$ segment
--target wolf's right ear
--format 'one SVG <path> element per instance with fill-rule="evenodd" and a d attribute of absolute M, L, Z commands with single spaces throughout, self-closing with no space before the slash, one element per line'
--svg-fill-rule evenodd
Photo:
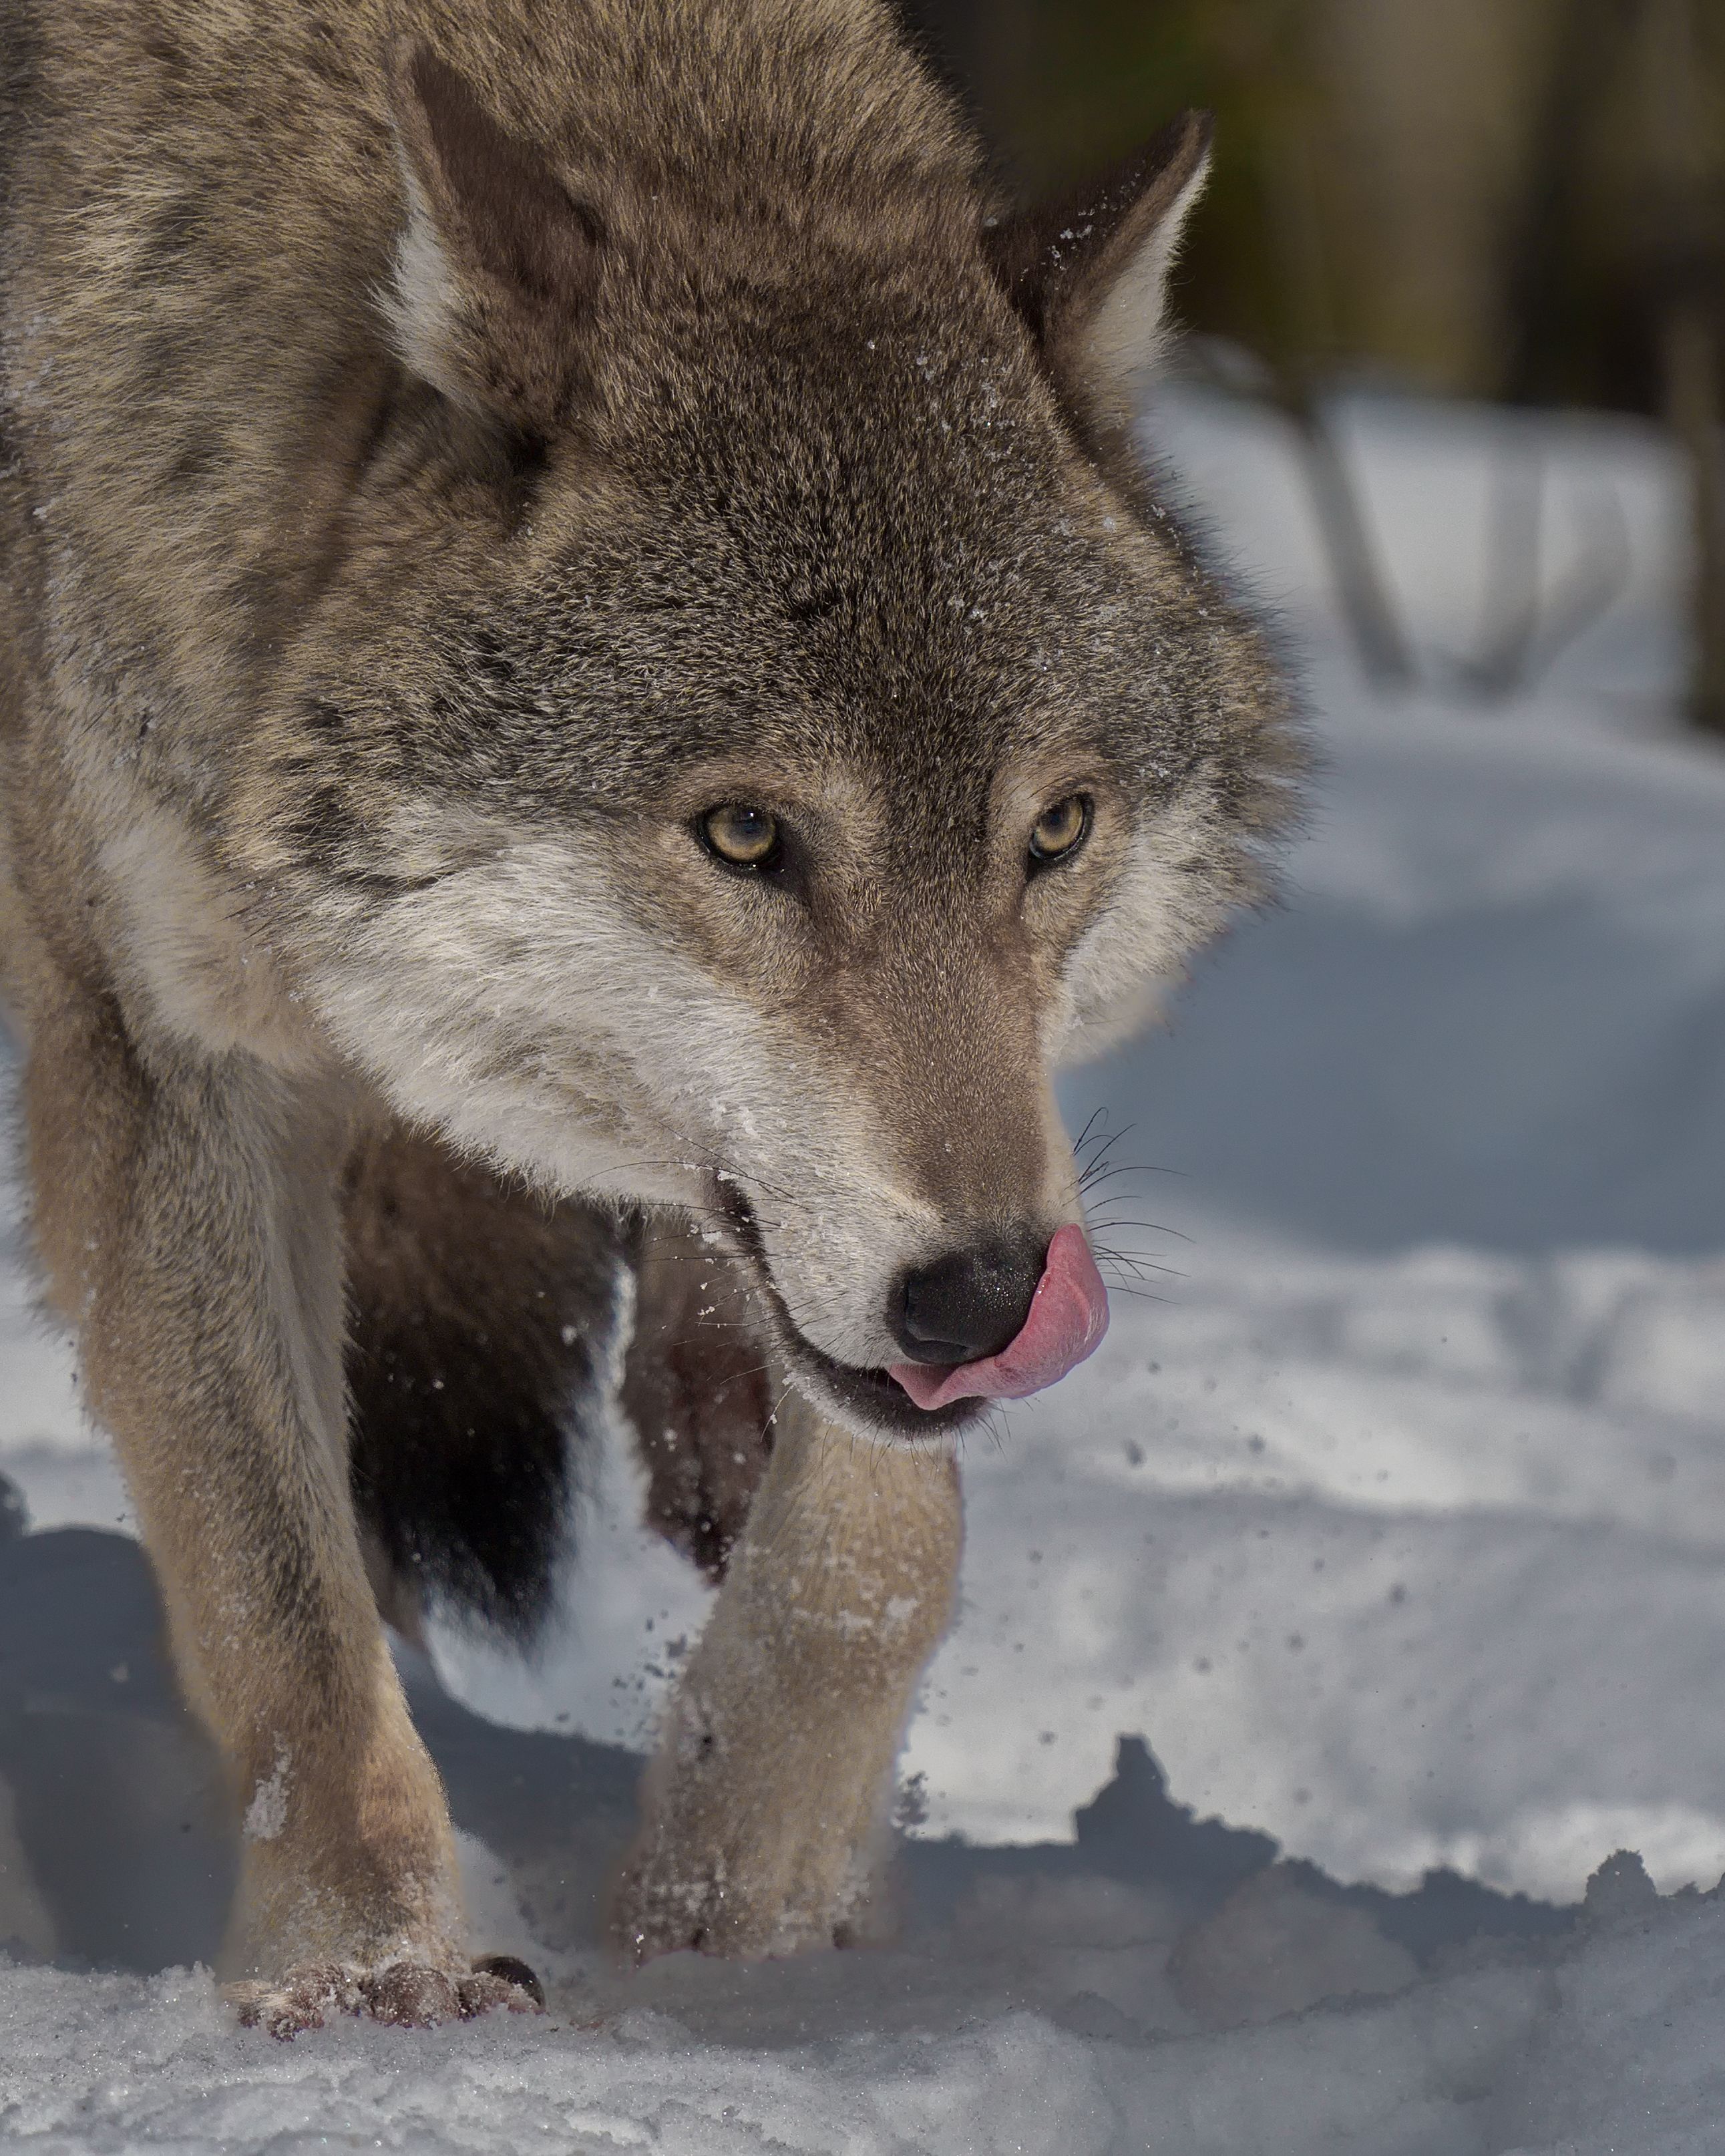
<path fill-rule="evenodd" d="M 1166 286 L 1183 225 L 1208 174 L 1212 128 L 1209 114 L 1188 110 L 1101 182 L 1053 205 L 1012 213 L 984 229 L 984 249 L 1009 298 L 1035 340 L 1062 398 L 1086 429 L 1108 432 L 1130 423 L 1142 378 L 1158 359 L 1166 338 Z"/>
<path fill-rule="evenodd" d="M 416 38 L 393 43 L 388 54 L 390 100 L 408 196 L 408 219 L 398 247 L 393 286 L 385 300 L 402 356 L 409 366 L 459 405 L 534 434 L 547 431 L 568 404 L 580 372 L 583 322 L 597 289 L 603 234 L 597 218 L 573 201 L 537 151 L 509 134 L 490 116 L 462 74 Z"/>

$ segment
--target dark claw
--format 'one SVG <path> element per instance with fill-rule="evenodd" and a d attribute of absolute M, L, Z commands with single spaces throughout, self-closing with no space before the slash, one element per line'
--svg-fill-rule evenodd
<path fill-rule="evenodd" d="M 535 1972 L 523 1961 L 510 1955 L 495 1954 L 480 1957 L 472 1964 L 475 1976 L 493 1979 L 522 1993 L 532 2002 L 533 2010 L 542 2012 L 547 2009 L 543 1986 Z M 511 2005 L 511 2011 L 526 2010 L 521 2006 Z"/>

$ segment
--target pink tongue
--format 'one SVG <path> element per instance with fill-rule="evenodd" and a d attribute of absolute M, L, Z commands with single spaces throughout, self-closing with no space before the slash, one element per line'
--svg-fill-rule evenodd
<path fill-rule="evenodd" d="M 1018 1399 L 1049 1387 L 1095 1351 L 1106 1331 L 1108 1318 L 1106 1293 L 1081 1228 L 1069 1224 L 1058 1230 L 1050 1243 L 1044 1270 L 1022 1330 L 1007 1347 L 992 1357 L 955 1368 L 910 1363 L 891 1364 L 888 1372 L 919 1408 L 930 1411 L 963 1399 Z"/>

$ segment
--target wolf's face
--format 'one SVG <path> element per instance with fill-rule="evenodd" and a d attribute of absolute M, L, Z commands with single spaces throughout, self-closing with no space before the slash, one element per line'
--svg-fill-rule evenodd
<path fill-rule="evenodd" d="M 1259 646 L 1110 449 L 1106 395 L 1080 402 L 971 224 L 934 259 L 813 249 L 801 274 L 591 274 L 604 336 L 588 339 L 569 423 L 536 429 L 531 470 L 474 403 L 451 270 L 434 228 L 404 251 L 408 350 L 439 390 L 408 401 L 367 482 L 395 542 L 330 597 L 275 738 L 300 792 L 273 827 L 270 873 L 294 904 L 308 993 L 330 1029 L 404 1110 L 549 1186 L 688 1206 L 751 1271 L 789 1373 L 829 1412 L 867 1430 L 918 1436 L 973 1414 L 975 1399 L 922 1413 L 891 1367 L 971 1365 L 1019 1336 L 1056 1231 L 1080 1218 L 1071 1157 L 1050 1096 L 1056 1064 L 1130 1028 L 1189 952 L 1255 886 L 1254 850 L 1276 817 L 1281 706 Z M 460 95 L 428 74 L 408 131 L 424 195 L 437 197 L 436 100 Z"/>

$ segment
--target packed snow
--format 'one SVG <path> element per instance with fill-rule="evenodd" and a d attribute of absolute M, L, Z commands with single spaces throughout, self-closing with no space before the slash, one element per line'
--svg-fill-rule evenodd
<path fill-rule="evenodd" d="M 1670 2155 L 1721 2145 L 1725 2082 L 1717 2001 L 1725 1985 L 1725 760 L 1671 722 L 1681 564 L 1677 477 L 1656 434 L 1634 425 L 1350 401 L 1337 427 L 1423 673 L 1409 692 L 1368 691 L 1339 629 L 1295 442 L 1276 417 L 1191 386 L 1164 393 L 1151 437 L 1301 651 L 1324 778 L 1278 913 L 1240 927 L 1152 1034 L 1067 1086 L 1119 1292 L 1104 1350 L 1049 1396 L 1002 1412 L 966 1452 L 968 1540 L 960 1619 L 931 1670 L 903 1756 L 893 1942 L 746 1970 L 680 1955 L 624 1978 L 598 1948 L 596 1913 L 658 1707 L 706 1607 L 700 1584 L 635 1522 L 636 1476 L 620 1430 L 588 1480 L 578 1524 L 587 1560 L 543 1654 L 521 1666 L 445 1627 L 402 1666 L 463 1832 L 478 1946 L 524 1953 L 547 1979 L 550 2014 L 422 2033 L 345 2023 L 285 2047 L 234 2027 L 208 1976 L 235 1843 L 205 1743 L 176 1702 L 124 1487 L 80 1414 L 68 1353 L 34 1320 L 14 1229 L 0 1309 L 0 2138 L 44 2149 L 558 2151 L 1216 2156 Z M 1520 612 L 1532 619 L 1520 674 L 1502 655 Z"/>

